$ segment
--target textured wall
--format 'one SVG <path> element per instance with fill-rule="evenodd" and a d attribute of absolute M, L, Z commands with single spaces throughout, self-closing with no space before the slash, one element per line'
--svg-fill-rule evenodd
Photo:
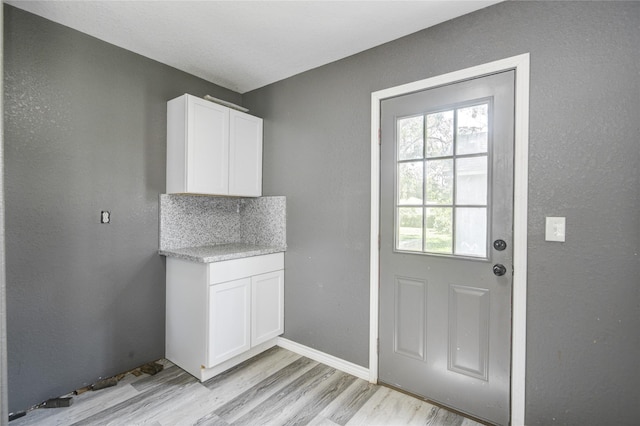
<path fill-rule="evenodd" d="M 89 383 L 164 356 L 164 261 L 158 254 L 158 194 L 165 191 L 166 101 L 186 92 L 196 95 L 210 94 L 238 104 L 240 95 L 17 9 L 5 5 L 4 31 L 6 235 L 8 350 L 10 411 L 24 409 L 47 398 L 58 396 Z M 101 209 L 112 211 L 112 224 L 100 225 L 99 216 Z"/>
<path fill-rule="evenodd" d="M 4 123 L 0 121 L 0 424 L 6 424 L 2 421 L 8 417 L 7 351 L 6 312 L 6 288 L 5 255 L 5 217 L 4 190 Z M 3 18 L 4 10 L 0 7 L 0 32 L 4 27 Z M 0 95 L 4 92 L 3 81 L 0 79 Z M 3 103 L 0 101 L 0 116 L 3 116 Z M 0 45 L 0 57 L 3 49 Z M 3 64 L 0 64 L 0 70 L 3 70 Z"/>
<path fill-rule="evenodd" d="M 361 365 L 368 365 L 369 272 L 370 93 L 377 90 L 527 52 L 531 52 L 528 315 L 526 423 L 530 425 L 569 424 L 636 424 L 640 416 L 638 397 L 640 346 L 640 171 L 640 132 L 638 114 L 640 107 L 640 2 L 505 2 L 243 95 L 244 104 L 265 120 L 264 193 L 288 196 L 288 244 L 286 274 L 286 337 Z M 544 216 L 567 216 L 567 241 L 563 244 L 544 242 Z"/>

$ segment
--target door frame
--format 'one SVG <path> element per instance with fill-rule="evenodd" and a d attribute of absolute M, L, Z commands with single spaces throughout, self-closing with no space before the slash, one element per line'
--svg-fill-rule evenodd
<path fill-rule="evenodd" d="M 513 264 L 514 270 L 512 296 L 511 386 L 510 402 L 511 408 L 510 416 L 512 425 L 524 425 L 525 405 L 527 277 L 527 232 L 529 112 L 530 53 L 515 56 L 406 84 L 377 91 L 371 94 L 371 207 L 370 262 L 370 336 L 369 359 L 369 381 L 376 384 L 378 380 L 378 353 L 379 267 L 380 150 L 380 105 L 382 100 L 508 70 L 515 70 L 514 197 L 513 224 Z"/>

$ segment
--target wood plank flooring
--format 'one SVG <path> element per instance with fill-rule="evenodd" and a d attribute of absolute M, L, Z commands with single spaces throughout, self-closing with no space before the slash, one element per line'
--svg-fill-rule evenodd
<path fill-rule="evenodd" d="M 165 370 L 153 376 L 145 375 L 138 377 L 129 374 L 114 387 L 75 396 L 71 407 L 65 408 L 31 410 L 26 416 L 11 422 L 10 426 L 43 425 L 148 425 L 154 426 L 195 425 L 219 426 L 252 425 L 371 426 L 380 425 L 477 426 L 481 424 L 420 400 L 385 387 L 378 386 L 279 347 L 275 347 L 203 383 L 164 359 Z"/>

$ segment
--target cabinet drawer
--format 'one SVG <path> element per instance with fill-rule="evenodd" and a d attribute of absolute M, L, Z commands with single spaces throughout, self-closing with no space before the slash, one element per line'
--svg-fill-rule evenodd
<path fill-rule="evenodd" d="M 284 269 L 284 253 L 280 252 L 271 254 L 211 263 L 208 266 L 208 284 L 212 285 L 261 274 L 278 270 Z"/>

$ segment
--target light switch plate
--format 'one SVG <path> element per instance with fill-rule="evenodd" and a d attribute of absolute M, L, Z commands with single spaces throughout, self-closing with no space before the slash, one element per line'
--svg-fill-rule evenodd
<path fill-rule="evenodd" d="M 545 241 L 563 242 L 565 241 L 566 223 L 566 217 L 546 217 L 545 236 Z"/>

